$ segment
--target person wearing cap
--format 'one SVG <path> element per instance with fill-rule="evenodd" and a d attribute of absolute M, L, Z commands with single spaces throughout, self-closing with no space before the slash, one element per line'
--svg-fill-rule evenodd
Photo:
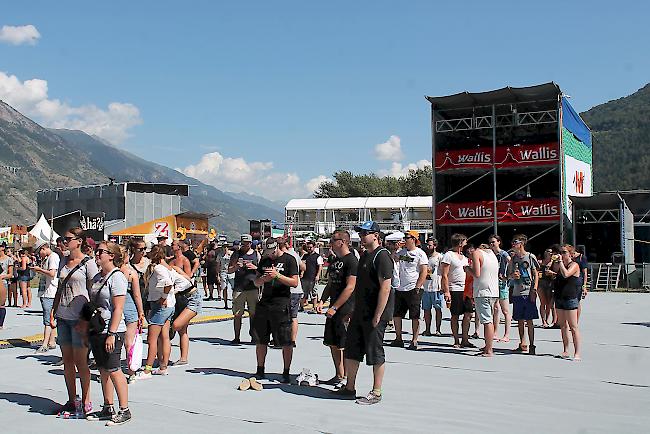
<path fill-rule="evenodd" d="M 419 235 L 418 231 L 410 230 L 404 237 L 405 246 L 396 253 L 399 261 L 399 286 L 395 294 L 395 311 L 393 320 L 396 334 L 396 338 L 390 345 L 394 347 L 403 347 L 404 343 L 402 339 L 402 320 L 408 311 L 412 324 L 412 339 L 408 349 L 417 351 L 418 345 L 420 310 L 423 288 L 428 273 L 428 259 L 424 251 L 419 246 Z"/>
<path fill-rule="evenodd" d="M 284 367 L 282 377 L 282 383 L 290 383 L 290 369 L 293 352 L 293 343 L 291 339 L 292 323 L 290 308 L 290 288 L 298 285 L 298 267 L 294 258 L 290 255 L 283 252 L 274 238 L 267 238 L 264 244 L 263 256 L 259 263 L 259 267 L 256 272 L 257 276 L 254 282 L 256 286 L 263 286 L 261 299 L 257 305 L 257 309 L 252 321 L 254 331 L 257 339 L 256 344 L 257 368 L 256 375 L 257 379 L 265 378 L 265 361 L 271 334 L 273 335 L 275 345 L 282 348 Z"/>
<path fill-rule="evenodd" d="M 373 388 L 367 395 L 356 400 L 357 404 L 368 405 L 379 403 L 382 399 L 382 386 L 384 374 L 385 358 L 383 346 L 384 335 L 388 321 L 392 318 L 394 301 L 391 295 L 391 282 L 393 275 L 393 261 L 388 250 L 380 246 L 380 230 L 377 222 L 369 221 L 355 227 L 366 250 L 359 259 L 354 294 L 354 310 L 348 326 L 345 347 L 345 370 L 347 377 L 346 385 L 335 392 L 342 399 L 356 399 L 355 384 L 360 362 L 365 358 L 367 365 L 373 366 Z"/>
<path fill-rule="evenodd" d="M 242 322 L 242 317 L 247 306 L 248 308 L 250 325 L 255 315 L 259 295 L 258 286 L 255 282 L 257 275 L 258 266 L 260 261 L 260 255 L 252 247 L 252 236 L 244 233 L 241 237 L 241 243 L 240 248 L 231 255 L 228 272 L 235 274 L 232 304 L 234 319 L 233 323 L 234 329 L 234 339 L 230 342 L 236 345 L 241 343 L 240 337 Z M 253 339 L 252 327 L 248 331 Z"/>
<path fill-rule="evenodd" d="M 35 351 L 38 353 L 44 353 L 51 349 L 56 348 L 56 332 L 51 326 L 50 321 L 50 317 L 58 285 L 58 280 L 57 276 L 59 267 L 60 259 L 58 255 L 53 252 L 48 242 L 42 240 L 38 240 L 35 245 L 35 252 L 41 259 L 42 266 L 35 266 L 33 270 L 42 276 L 39 283 L 38 295 L 40 299 L 43 310 L 43 314 L 44 336 L 42 345 Z"/>

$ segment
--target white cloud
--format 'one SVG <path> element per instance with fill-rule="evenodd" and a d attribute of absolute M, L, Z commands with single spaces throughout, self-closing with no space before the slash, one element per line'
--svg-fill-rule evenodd
<path fill-rule="evenodd" d="M 329 182 L 333 182 L 333 180 L 323 175 L 320 175 L 320 176 L 313 178 L 308 181 L 307 181 L 305 185 L 309 192 L 313 194 L 318 188 L 319 187 L 321 183 L 328 181 Z"/>
<path fill-rule="evenodd" d="M 322 175 L 303 183 L 298 175 L 292 172 L 276 172 L 272 170 L 274 166 L 272 162 L 249 162 L 242 158 L 225 157 L 220 152 L 213 152 L 204 155 L 198 163 L 178 170 L 187 175 L 225 191 L 251 193 L 272 200 L 306 197 L 310 197 L 314 190 L 313 186 L 319 180 L 328 178 Z"/>
<path fill-rule="evenodd" d="M 403 154 L 401 148 L 401 141 L 399 137 L 392 134 L 386 142 L 375 145 L 374 149 L 376 158 L 380 160 L 395 161 L 399 161 L 403 159 Z"/>
<path fill-rule="evenodd" d="M 412 170 L 422 169 L 426 166 L 431 166 L 431 161 L 427 160 L 419 160 L 419 161 L 405 165 L 403 165 L 397 162 L 393 162 L 390 169 L 381 169 L 376 173 L 380 176 L 387 176 L 400 177 L 408 175 L 409 171 Z"/>
<path fill-rule="evenodd" d="M 4 25 L 0 30 L 0 42 L 4 42 L 13 45 L 23 45 L 21 44 L 35 45 L 38 40 L 41 36 L 36 27 L 30 24 L 31 25 L 17 26 L 12 26 Z"/>
<path fill-rule="evenodd" d="M 14 75 L 8 75 L 0 70 L 0 98 L 23 114 L 48 127 L 57 128 L 78 129 L 90 134 L 96 135 L 118 145 L 130 136 L 129 130 L 143 122 L 139 110 L 135 105 L 128 103 L 110 102 L 105 110 L 94 105 L 72 106 L 57 99 L 48 99 L 48 81 L 40 79 L 32 79 L 22 82 Z"/>

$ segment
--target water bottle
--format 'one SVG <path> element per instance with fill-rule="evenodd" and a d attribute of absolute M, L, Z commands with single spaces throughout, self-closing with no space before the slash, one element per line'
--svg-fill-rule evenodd
<path fill-rule="evenodd" d="M 83 404 L 81 398 L 77 395 L 76 395 L 74 403 L 75 409 L 75 416 L 77 417 L 81 417 L 83 414 Z"/>

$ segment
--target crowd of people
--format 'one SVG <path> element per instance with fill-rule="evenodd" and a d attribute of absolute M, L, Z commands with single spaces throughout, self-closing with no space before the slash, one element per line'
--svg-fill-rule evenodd
<path fill-rule="evenodd" d="M 453 345 L 457 348 L 476 348 L 470 339 L 479 337 L 481 324 L 484 344 L 476 354 L 482 357 L 494 356 L 493 341 L 509 342 L 511 320 L 516 322 L 520 340 L 514 352 L 536 354 L 534 321 L 541 318 L 543 328 L 560 328 L 564 350 L 556 357 L 580 361 L 579 302 L 587 293 L 585 259 L 570 245 L 554 245 L 545 250 L 541 260 L 526 250 L 527 238 L 522 233 L 514 236 L 509 251 L 504 249 L 499 235 L 488 236 L 487 243 L 473 246 L 463 234 L 453 234 L 448 251 L 439 253 L 437 239 L 430 238 L 422 246 L 419 233 L 410 230 L 402 240 L 391 241 L 374 222 L 366 222 L 355 228 L 361 240 L 358 248 L 353 247 L 348 230 L 336 230 L 331 237 L 328 250 L 308 240 L 296 252 L 285 237 L 269 238 L 258 244 L 247 233 L 231 244 L 210 242 L 198 253 L 184 240 L 174 240 L 169 247 L 164 236 L 152 247 L 140 239 L 131 239 L 124 245 L 103 241 L 95 245 L 80 228 L 72 228 L 53 245 L 43 241 L 14 253 L 0 244 L 0 327 L 4 318 L 5 303 L 16 307 L 20 291 L 23 309 L 31 306 L 30 280 L 40 275 L 38 295 L 43 309 L 44 340 L 37 352 L 44 353 L 60 345 L 68 398 L 56 414 L 82 413 L 86 419 L 106 421 L 108 425 L 120 425 L 132 419 L 128 404 L 128 384 L 168 374 L 168 366 L 189 364 L 189 322 L 201 312 L 203 301 L 222 300 L 227 310 L 230 295 L 233 318 L 233 345 L 240 345 L 244 314 L 249 313 L 249 337 L 256 347 L 256 374 L 242 381 L 240 389 L 262 389 L 258 381 L 266 377 L 265 364 L 269 345 L 281 348 L 283 364 L 282 383 L 291 383 L 290 369 L 298 332 L 299 311 L 326 315 L 322 342 L 329 347 L 335 375 L 327 381 L 339 397 L 368 405 L 381 402 L 385 358 L 384 345 L 418 351 L 422 311 L 424 315 L 423 336 L 442 336 L 443 308 L 450 310 Z M 122 348 L 129 354 L 146 323 L 147 359 L 140 371 L 121 370 Z M 373 388 L 367 395 L 357 398 L 355 386 L 359 364 L 364 361 L 373 368 Z M 104 400 L 101 410 L 94 411 L 90 398 L 90 367 L 99 369 Z M 180 358 L 171 362 L 171 340 L 179 334 Z M 297 379 L 298 384 L 316 385 L 316 376 L 304 371 Z M 408 317 L 411 324 L 410 342 L 404 343 L 403 320 Z M 323 275 L 327 283 L 320 297 L 316 287 Z M 384 343 L 385 332 L 394 329 L 394 340 Z M 504 317 L 504 333 L 499 337 L 500 314 Z M 76 375 L 81 382 L 81 398 L 77 394 Z M 114 394 L 118 399 L 118 410 L 114 406 Z M 469 335 L 472 322 L 475 334 Z"/>

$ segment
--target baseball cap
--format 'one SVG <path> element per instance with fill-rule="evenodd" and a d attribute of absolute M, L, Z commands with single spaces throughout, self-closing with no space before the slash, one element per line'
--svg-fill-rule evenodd
<path fill-rule="evenodd" d="M 376 222 L 372 221 L 367 221 L 365 222 L 364 222 L 360 225 L 354 227 L 355 230 L 359 232 L 363 231 L 368 232 L 380 232 L 380 230 L 379 226 Z"/>
<path fill-rule="evenodd" d="M 249 234 L 242 234 L 240 240 L 241 238 L 241 242 L 252 242 L 252 236 Z"/>
<path fill-rule="evenodd" d="M 278 245 L 277 241 L 273 238 L 268 238 L 264 240 L 263 245 L 263 253 L 266 254 L 273 253 L 271 252 L 275 251 L 278 246 Z"/>
<path fill-rule="evenodd" d="M 160 235 L 155 238 L 158 240 L 166 239 L 169 237 L 162 235 Z"/>
<path fill-rule="evenodd" d="M 232 247 L 238 246 L 242 243 L 238 240 L 233 240 L 232 245 L 234 246 Z"/>
<path fill-rule="evenodd" d="M 433 237 L 431 237 L 427 239 L 427 242 L 431 241 L 432 242 L 436 245 L 438 244 L 438 240 L 435 238 Z"/>

